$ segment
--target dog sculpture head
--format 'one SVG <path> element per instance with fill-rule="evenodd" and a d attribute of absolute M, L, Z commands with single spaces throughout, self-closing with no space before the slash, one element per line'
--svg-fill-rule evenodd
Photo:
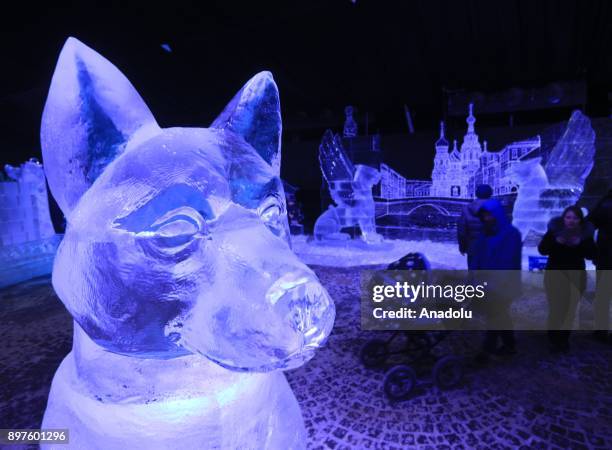
<path fill-rule="evenodd" d="M 334 304 L 311 271 L 290 250 L 283 186 L 279 177 L 281 125 L 278 91 L 270 72 L 257 73 L 240 91 L 209 128 L 160 128 L 144 102 L 125 76 L 107 60 L 75 39 L 69 38 L 63 47 L 53 77 L 42 120 L 41 138 L 46 174 L 53 194 L 67 219 L 67 230 L 54 264 L 53 285 L 69 312 L 92 340 L 111 352 L 146 358 L 171 358 L 195 352 L 229 369 L 263 371 L 295 367 L 309 359 L 331 331 L 334 318 Z"/>

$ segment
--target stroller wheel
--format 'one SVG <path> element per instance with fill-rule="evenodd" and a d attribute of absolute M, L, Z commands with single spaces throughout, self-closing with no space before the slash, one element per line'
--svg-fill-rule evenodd
<path fill-rule="evenodd" d="M 411 367 L 404 365 L 398 365 L 389 370 L 385 376 L 384 383 L 384 389 L 385 393 L 390 400 L 399 401 L 405 400 L 409 398 L 416 384 L 416 373 Z"/>
<path fill-rule="evenodd" d="M 379 339 L 375 339 L 370 341 L 369 341 L 362 347 L 360 357 L 362 362 L 365 367 L 378 367 L 384 364 L 387 359 L 388 355 L 388 347 L 387 342 Z"/>
<path fill-rule="evenodd" d="M 464 363 L 461 357 L 451 355 L 447 355 L 437 361 L 432 370 L 433 379 L 438 388 L 443 389 L 450 389 L 459 385 L 463 378 L 464 372 Z"/>

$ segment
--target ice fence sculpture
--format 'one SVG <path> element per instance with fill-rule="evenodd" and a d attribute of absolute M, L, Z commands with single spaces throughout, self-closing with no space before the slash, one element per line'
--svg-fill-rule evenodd
<path fill-rule="evenodd" d="M 595 152 L 595 133 L 587 116 L 577 110 L 572 113 L 564 132 L 544 162 L 543 158 L 530 159 L 519 162 L 512 167 L 511 175 L 519 186 L 517 197 L 513 209 L 513 224 L 519 228 L 524 240 L 531 229 L 537 233 L 544 233 L 550 219 L 561 214 L 564 208 L 577 202 L 583 191 L 585 182 L 593 167 Z"/>
<path fill-rule="evenodd" d="M 52 284 L 75 321 L 73 348 L 60 365 L 53 380 L 42 428 L 70 428 L 70 444 L 75 448 L 99 449 L 154 448 L 292 449 L 305 447 L 305 431 L 299 406 L 281 370 L 297 367 L 308 360 L 331 332 L 335 306 L 313 272 L 292 253 L 288 244 L 286 205 L 279 173 L 281 125 L 278 91 L 270 72 L 257 73 L 238 93 L 209 128 L 160 128 L 139 94 L 115 66 L 75 39 L 69 38 L 59 56 L 42 119 L 41 139 L 46 171 L 52 192 L 67 218 L 66 233 L 55 260 Z"/>
<path fill-rule="evenodd" d="M 341 138 L 328 130 L 324 135 L 319 150 L 319 160 L 322 173 L 328 185 L 331 196 L 336 205 L 330 205 L 328 209 L 321 214 L 314 224 L 314 237 L 318 240 L 329 240 L 348 239 L 349 235 L 341 231 L 344 227 L 359 226 L 362 240 L 368 243 L 380 242 L 383 238 L 376 232 L 375 215 L 375 204 L 371 188 L 380 181 L 380 171 L 366 165 L 353 165 L 342 147 Z"/>

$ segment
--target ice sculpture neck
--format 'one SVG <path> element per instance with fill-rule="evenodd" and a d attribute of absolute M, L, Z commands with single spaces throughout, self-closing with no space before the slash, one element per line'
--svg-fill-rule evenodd
<path fill-rule="evenodd" d="M 219 386 L 243 385 L 248 378 L 253 382 L 266 374 L 234 372 L 223 368 L 207 359 L 197 355 L 190 355 L 166 360 L 145 358 L 136 358 L 110 352 L 105 350 L 88 337 L 79 325 L 75 321 L 73 337 L 73 352 L 75 367 L 90 392 L 104 393 L 107 397 L 100 400 L 113 403 L 126 400 L 140 402 L 153 401 L 156 396 L 179 395 L 181 391 L 190 392 L 201 390 L 200 395 L 216 395 Z M 180 373 L 180 376 L 172 376 L 173 373 Z M 208 387 L 211 392 L 205 392 Z"/>

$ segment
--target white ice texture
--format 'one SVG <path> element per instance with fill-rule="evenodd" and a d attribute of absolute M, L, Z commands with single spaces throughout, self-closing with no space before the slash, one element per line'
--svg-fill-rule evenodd
<path fill-rule="evenodd" d="M 513 225 L 519 229 L 523 238 L 526 237 L 530 230 L 540 233 L 544 233 L 549 219 L 550 212 L 542 209 L 540 205 L 540 199 L 543 192 L 549 187 L 549 183 L 545 170 L 541 164 L 541 157 L 531 159 L 519 162 L 509 169 L 509 174 L 512 178 L 519 186 L 516 199 L 513 208 Z"/>
<path fill-rule="evenodd" d="M 328 209 L 321 214 L 315 223 L 314 230 L 314 237 L 318 240 L 345 240 L 349 238 L 348 234 L 341 232 L 345 227 L 358 226 L 361 232 L 361 238 L 367 243 L 376 243 L 381 241 L 381 236 L 376 232 L 375 215 L 375 204 L 371 188 L 380 181 L 380 172 L 372 167 L 364 165 L 353 165 L 343 148 L 340 136 L 335 136 L 328 130 L 324 135 L 319 150 L 319 160 L 323 176 L 327 182 L 332 199 L 336 205 L 330 205 Z"/>
<path fill-rule="evenodd" d="M 584 188 L 584 184 L 593 167 L 595 152 L 595 133 L 587 116 L 576 110 L 572 114 L 564 132 L 546 159 L 545 163 L 541 165 L 541 158 L 532 159 L 518 162 L 510 169 L 511 175 L 519 185 L 518 192 L 513 211 L 513 223 L 521 232 L 524 239 L 530 230 L 543 234 L 550 219 L 560 214 L 564 208 L 577 202 Z"/>
<path fill-rule="evenodd" d="M 587 116 L 577 110 L 572 113 L 565 131 L 551 152 L 544 166 L 551 188 L 571 189 L 582 192 L 584 184 L 594 165 L 595 147 L 595 133 Z"/>
<path fill-rule="evenodd" d="M 55 261 L 52 285 L 76 322 L 73 349 L 55 373 L 42 428 L 69 428 L 72 448 L 224 448 L 284 449 L 305 447 L 304 427 L 299 406 L 281 371 L 306 363 L 332 330 L 335 305 L 315 276 L 290 250 L 284 193 L 279 176 L 281 125 L 278 91 L 270 72 L 257 73 L 236 95 L 210 128 L 160 128 L 139 94 L 121 72 L 107 60 L 72 37 L 64 45 L 54 74 L 42 120 L 41 141 L 48 180 L 53 194 L 67 218 L 67 230 Z"/>

